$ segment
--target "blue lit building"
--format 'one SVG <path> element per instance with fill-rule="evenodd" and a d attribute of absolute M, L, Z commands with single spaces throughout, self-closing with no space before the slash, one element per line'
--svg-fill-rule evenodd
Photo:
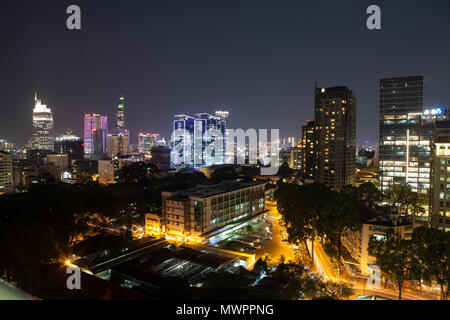
<path fill-rule="evenodd" d="M 185 115 L 176 115 L 173 124 L 174 133 L 172 138 L 173 148 L 171 156 L 171 162 L 176 167 L 182 167 L 191 166 L 197 168 L 218 164 L 225 164 L 226 138 L 227 117 L 217 116 L 213 116 L 207 113 L 199 113 L 193 117 Z"/>
<path fill-rule="evenodd" d="M 194 145 L 193 141 L 194 135 L 194 118 L 190 116 L 182 114 L 184 115 L 175 115 L 175 119 L 173 122 L 173 126 L 172 141 L 173 147 L 171 153 L 171 162 L 175 168 L 190 166 L 194 165 L 193 153 L 194 151 Z"/>
<path fill-rule="evenodd" d="M 206 113 L 200 113 L 196 115 L 194 129 L 195 127 L 194 136 L 194 166 L 198 167 L 216 165 L 225 163 L 226 137 L 226 120 Z M 211 146 L 211 152 L 208 151 L 208 146 Z"/>

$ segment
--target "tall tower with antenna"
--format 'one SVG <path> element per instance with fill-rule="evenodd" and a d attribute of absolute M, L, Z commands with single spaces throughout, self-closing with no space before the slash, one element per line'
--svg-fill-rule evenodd
<path fill-rule="evenodd" d="M 125 128 L 125 118 L 124 114 L 125 108 L 125 103 L 123 94 L 122 93 L 119 99 L 119 103 L 117 107 L 116 113 L 117 129 L 120 132 L 124 130 Z"/>

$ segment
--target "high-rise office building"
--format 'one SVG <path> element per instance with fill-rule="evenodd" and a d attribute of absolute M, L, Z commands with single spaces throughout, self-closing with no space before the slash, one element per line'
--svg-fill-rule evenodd
<path fill-rule="evenodd" d="M 450 121 L 447 119 L 438 119 L 436 122 L 433 134 L 432 153 L 431 170 L 432 168 L 431 178 L 430 207 L 430 223 L 433 228 L 440 229 L 446 231 L 450 231 Z"/>
<path fill-rule="evenodd" d="M 308 120 L 307 125 L 302 127 L 302 140 L 301 147 L 302 145 L 301 165 L 300 164 L 301 171 L 304 177 L 308 179 L 313 179 L 316 168 L 316 157 L 315 153 L 316 151 L 315 146 L 316 142 L 315 131 L 315 122 Z"/>
<path fill-rule="evenodd" d="M 413 77 L 390 78 L 380 80 L 380 110 L 379 143 L 379 173 L 381 190 L 388 194 L 393 184 L 409 184 L 416 193 L 427 195 L 430 187 L 430 150 L 434 125 L 432 121 L 425 121 L 426 116 L 423 112 L 423 76 L 411 76 Z"/>
<path fill-rule="evenodd" d="M 157 145 L 155 145 L 151 150 L 151 156 L 150 163 L 151 163 L 158 167 L 159 170 L 165 171 L 170 170 L 170 148 L 165 146 Z"/>
<path fill-rule="evenodd" d="M 289 137 L 281 139 L 280 144 L 280 149 L 287 150 L 288 150 L 296 146 L 296 141 L 295 137 Z"/>
<path fill-rule="evenodd" d="M 129 131 L 125 127 L 125 102 L 124 97 L 122 94 L 119 99 L 119 103 L 117 107 L 116 114 L 116 129 L 111 132 L 107 134 L 107 142 L 106 153 L 107 157 L 112 158 L 118 155 L 129 155 Z"/>
<path fill-rule="evenodd" d="M 235 142 L 230 139 L 229 140 L 228 134 L 226 130 L 228 128 L 230 128 L 229 111 L 219 110 L 215 112 L 215 116 L 218 117 L 222 122 L 223 127 L 224 125 L 225 131 L 225 146 L 224 163 L 225 163 L 227 158 L 229 159 L 237 157 L 236 156 L 236 147 Z M 228 150 L 229 154 L 227 154 L 227 150 Z"/>
<path fill-rule="evenodd" d="M 216 164 L 225 164 L 226 139 L 226 120 L 219 117 L 213 116 L 207 113 L 198 113 L 194 121 L 194 166 L 197 167 L 208 166 Z M 214 145 L 210 153 L 208 147 Z M 207 133 L 211 133 L 211 136 Z"/>
<path fill-rule="evenodd" d="M 335 190 L 341 190 L 344 186 L 353 184 L 355 181 L 356 159 L 356 98 L 352 91 L 346 87 L 316 88 L 315 89 L 315 122 L 316 150 L 317 172 L 314 177 L 315 181 Z"/>
<path fill-rule="evenodd" d="M 4 139 L 0 139 L 0 150 L 10 152 L 14 152 L 16 149 L 14 144 L 13 143 L 9 143 Z"/>
<path fill-rule="evenodd" d="M 119 132 L 109 133 L 107 136 L 107 144 L 106 155 L 111 158 L 112 158 L 118 155 L 128 155 L 129 153 L 129 135 L 128 130 L 123 129 Z"/>
<path fill-rule="evenodd" d="M 224 121 L 224 125 L 227 127 L 229 125 L 228 121 L 229 117 L 229 113 L 228 111 L 218 110 L 219 111 L 215 111 L 215 116 L 221 120 Z"/>
<path fill-rule="evenodd" d="M 159 134 L 145 133 L 139 133 L 138 138 L 138 149 L 139 153 L 146 155 L 151 155 L 151 149 L 158 144 L 159 139 L 160 141 Z"/>
<path fill-rule="evenodd" d="M 13 159 L 12 154 L 5 152 L 0 150 L 0 195 L 11 193 L 12 193 L 14 189 L 13 172 Z"/>
<path fill-rule="evenodd" d="M 171 161 L 174 167 L 179 167 L 192 166 L 197 168 L 217 164 L 221 164 L 225 163 L 226 145 L 227 141 L 226 134 L 228 112 L 221 111 L 215 113 L 221 116 L 213 116 L 207 113 L 198 113 L 193 117 L 185 115 L 176 115 L 173 125 L 174 132 L 172 138 L 173 148 L 171 154 Z"/>
<path fill-rule="evenodd" d="M 103 159 L 106 153 L 107 139 L 107 116 L 94 113 L 89 114 L 84 114 L 84 149 L 85 159 L 94 160 L 99 160 Z"/>
<path fill-rule="evenodd" d="M 53 151 L 54 146 L 53 127 L 53 116 L 50 108 L 47 108 L 47 106 L 41 103 L 41 100 L 37 98 L 37 94 L 35 94 L 35 103 L 33 111 L 33 130 L 31 142 L 33 149 L 38 150 L 48 150 Z"/>
<path fill-rule="evenodd" d="M 301 160 L 302 154 L 302 147 L 300 143 L 299 142 L 298 146 L 292 147 L 290 150 L 289 164 L 291 169 L 297 170 L 301 170 L 302 158 Z"/>
<path fill-rule="evenodd" d="M 194 150 L 194 144 L 193 140 L 194 134 L 194 118 L 190 116 L 186 115 L 176 115 L 175 118 L 176 118 L 173 122 L 173 130 L 171 141 L 173 144 L 173 148 L 171 154 L 171 163 L 176 167 L 194 166 L 193 154 Z"/>
<path fill-rule="evenodd" d="M 124 115 L 125 109 L 125 102 L 123 94 L 122 94 L 119 99 L 119 103 L 117 107 L 116 113 L 117 129 L 119 132 L 123 130 L 125 130 L 125 113 Z"/>
<path fill-rule="evenodd" d="M 84 154 L 83 141 L 80 137 L 73 135 L 71 131 L 68 131 L 66 135 L 59 136 L 55 140 L 54 147 L 54 151 L 60 154 L 68 154 L 69 164 L 73 160 L 79 160 L 83 159 Z"/>

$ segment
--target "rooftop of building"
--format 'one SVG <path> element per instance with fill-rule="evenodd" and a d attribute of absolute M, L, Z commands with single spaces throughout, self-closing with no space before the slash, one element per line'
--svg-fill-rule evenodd
<path fill-rule="evenodd" d="M 74 135 L 63 135 L 61 136 L 55 138 L 55 139 L 57 142 L 64 141 L 79 141 L 83 140 L 79 137 Z"/>
<path fill-rule="evenodd" d="M 183 120 L 194 119 L 194 118 L 188 115 L 182 114 L 178 114 L 180 115 L 175 115 L 173 116 L 177 119 L 175 120 Z"/>
<path fill-rule="evenodd" d="M 384 81 L 401 80 L 423 80 L 424 76 L 422 75 L 416 75 L 412 76 L 396 77 L 384 78 L 380 79 L 380 81 Z"/>
<path fill-rule="evenodd" d="M 355 206 L 356 210 L 360 216 L 364 223 L 383 226 L 399 226 L 412 224 L 410 216 L 402 216 L 392 215 L 389 211 L 382 207 L 375 205 L 374 207 L 370 207 L 364 204 L 359 202 L 355 202 Z"/>
<path fill-rule="evenodd" d="M 349 90 L 349 88 L 345 86 L 335 86 L 331 87 L 317 87 L 316 89 L 320 91 L 320 90 L 324 89 L 326 90 L 322 93 L 330 92 L 334 92 L 343 91 Z"/>
<path fill-rule="evenodd" d="M 105 300 L 148 300 L 154 298 L 150 295 L 141 293 L 135 290 L 128 289 L 113 282 L 107 281 L 82 271 L 80 279 L 81 290 L 67 290 L 67 268 L 59 264 L 55 263 L 43 266 L 45 272 L 41 272 L 33 287 L 33 293 L 34 299 L 51 300 L 92 300 L 96 299 Z"/>
<path fill-rule="evenodd" d="M 199 185 L 195 187 L 176 192 L 173 194 L 172 199 L 177 199 L 182 200 L 191 197 L 207 198 L 212 196 L 239 190 L 244 188 L 251 187 L 259 185 L 263 185 L 266 183 L 257 181 L 247 182 L 225 181 L 219 184 L 209 185 Z"/>
<path fill-rule="evenodd" d="M 344 97 L 349 99 L 351 98 L 355 98 L 355 96 L 354 92 L 347 87 L 343 86 L 336 86 L 332 87 L 316 87 L 316 99 L 331 99 Z"/>
<path fill-rule="evenodd" d="M 143 281 L 158 287 L 162 286 L 167 279 L 182 279 L 190 282 L 199 280 L 211 272 L 218 269 L 223 266 L 231 265 L 235 258 L 231 258 L 211 253 L 193 249 L 185 246 L 176 247 L 165 242 L 161 242 L 150 249 L 119 264 L 113 265 L 111 269 L 131 277 L 139 281 Z"/>

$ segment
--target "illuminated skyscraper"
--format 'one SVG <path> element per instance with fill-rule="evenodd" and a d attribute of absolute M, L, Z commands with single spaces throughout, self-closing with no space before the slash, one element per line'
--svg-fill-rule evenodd
<path fill-rule="evenodd" d="M 432 227 L 450 232 L 450 121 L 447 119 L 438 119 L 435 126 L 433 138 L 432 151 L 432 158 L 431 165 L 432 171 L 431 178 L 432 176 L 431 190 L 430 194 L 431 198 L 430 223 Z"/>
<path fill-rule="evenodd" d="M 124 97 L 122 94 L 119 99 L 119 103 L 117 107 L 116 116 L 117 125 L 117 129 L 119 132 L 125 130 L 125 113 L 124 115 L 125 108 L 125 104 Z"/>
<path fill-rule="evenodd" d="M 13 177 L 13 159 L 12 154 L 5 152 L 0 150 L 0 195 L 9 193 L 13 192 L 14 188 Z"/>
<path fill-rule="evenodd" d="M 174 121 L 174 137 L 172 137 L 173 148 L 171 155 L 171 161 L 174 167 L 179 167 L 192 166 L 198 168 L 204 166 L 208 166 L 216 164 L 225 164 L 226 144 L 227 140 L 226 135 L 228 112 L 221 111 L 217 112 L 222 116 L 213 116 L 207 113 L 200 113 L 193 117 L 185 115 L 177 115 Z"/>
<path fill-rule="evenodd" d="M 225 126 L 227 126 L 229 125 L 228 121 L 229 116 L 229 112 L 227 111 L 225 111 L 219 110 L 215 112 L 215 116 L 221 120 L 224 121 Z"/>
<path fill-rule="evenodd" d="M 118 155 L 128 155 L 129 153 L 129 135 L 128 130 L 120 130 L 122 131 L 111 133 L 110 132 L 107 136 L 107 149 L 106 153 L 108 157 L 112 158 Z"/>
<path fill-rule="evenodd" d="M 110 159 L 118 155 L 129 155 L 129 131 L 125 129 L 125 104 L 124 97 L 122 94 L 119 99 L 119 103 L 117 107 L 116 114 L 116 119 L 117 125 L 116 130 L 107 134 L 107 143 L 106 154 Z"/>
<path fill-rule="evenodd" d="M 215 116 L 220 119 L 220 123 L 219 128 L 222 128 L 219 130 L 223 130 L 224 134 L 224 158 L 223 163 L 225 163 L 227 158 L 234 158 L 235 156 L 235 148 L 234 141 L 231 141 L 228 137 L 226 129 L 230 128 L 229 115 L 229 111 L 227 111 L 219 110 L 215 112 Z M 231 154 L 227 154 L 227 149 L 229 153 Z"/>
<path fill-rule="evenodd" d="M 47 106 L 42 104 L 40 99 L 37 99 L 37 94 L 35 94 L 35 105 L 33 111 L 33 130 L 31 143 L 33 149 L 38 150 L 48 150 L 53 151 L 54 146 L 53 127 L 53 116 L 50 108 L 47 108 Z"/>
<path fill-rule="evenodd" d="M 186 115 L 176 115 L 175 118 L 176 118 L 173 122 L 173 129 L 174 131 L 172 135 L 171 141 L 173 144 L 173 148 L 171 154 L 171 163 L 176 167 L 194 166 L 194 156 L 193 158 L 194 147 L 193 136 L 194 138 L 194 118 Z"/>
<path fill-rule="evenodd" d="M 425 120 L 423 112 L 423 76 L 411 76 L 413 77 L 390 78 L 380 80 L 380 110 L 379 143 L 379 163 L 380 189 L 388 194 L 393 184 L 409 184 L 416 193 L 427 195 L 430 187 L 430 150 L 434 123 Z"/>
<path fill-rule="evenodd" d="M 225 163 L 226 139 L 226 120 L 206 113 L 198 113 L 194 121 L 194 166 L 199 167 Z M 208 132 L 212 134 L 208 137 Z M 207 149 L 211 147 L 211 152 Z"/>
<path fill-rule="evenodd" d="M 315 181 L 333 189 L 339 191 L 345 186 L 355 183 L 356 157 L 356 99 L 352 91 L 345 87 L 319 88 L 315 87 L 315 132 L 316 142 L 315 146 L 316 151 L 317 171 L 314 177 Z"/>
<path fill-rule="evenodd" d="M 289 162 L 290 168 L 294 169 L 295 170 L 301 170 L 302 156 L 302 148 L 299 142 L 299 145 L 296 146 L 291 148 L 290 151 L 289 158 Z"/>
<path fill-rule="evenodd" d="M 15 146 L 13 143 L 9 143 L 4 139 L 0 139 L 0 150 L 3 151 L 10 152 L 14 152 Z"/>
<path fill-rule="evenodd" d="M 72 134 L 70 130 L 69 130 L 66 135 L 61 136 L 56 138 L 54 151 L 61 154 L 68 154 L 69 163 L 71 160 L 82 160 L 84 152 L 83 147 L 83 140 L 79 137 Z"/>
<path fill-rule="evenodd" d="M 139 153 L 147 155 L 151 155 L 151 149 L 158 144 L 159 139 L 159 134 L 144 133 L 140 133 L 138 136 L 138 147 Z"/>
<path fill-rule="evenodd" d="M 94 160 L 98 160 L 103 159 L 106 153 L 107 139 L 107 116 L 93 113 L 89 114 L 84 114 L 84 153 L 86 159 Z"/>
<path fill-rule="evenodd" d="M 315 153 L 316 151 L 315 147 L 316 143 L 315 130 L 315 122 L 307 120 L 307 125 L 302 127 L 302 146 L 301 165 L 300 165 L 303 176 L 308 179 L 313 179 L 315 174 L 316 168 L 316 157 Z"/>

